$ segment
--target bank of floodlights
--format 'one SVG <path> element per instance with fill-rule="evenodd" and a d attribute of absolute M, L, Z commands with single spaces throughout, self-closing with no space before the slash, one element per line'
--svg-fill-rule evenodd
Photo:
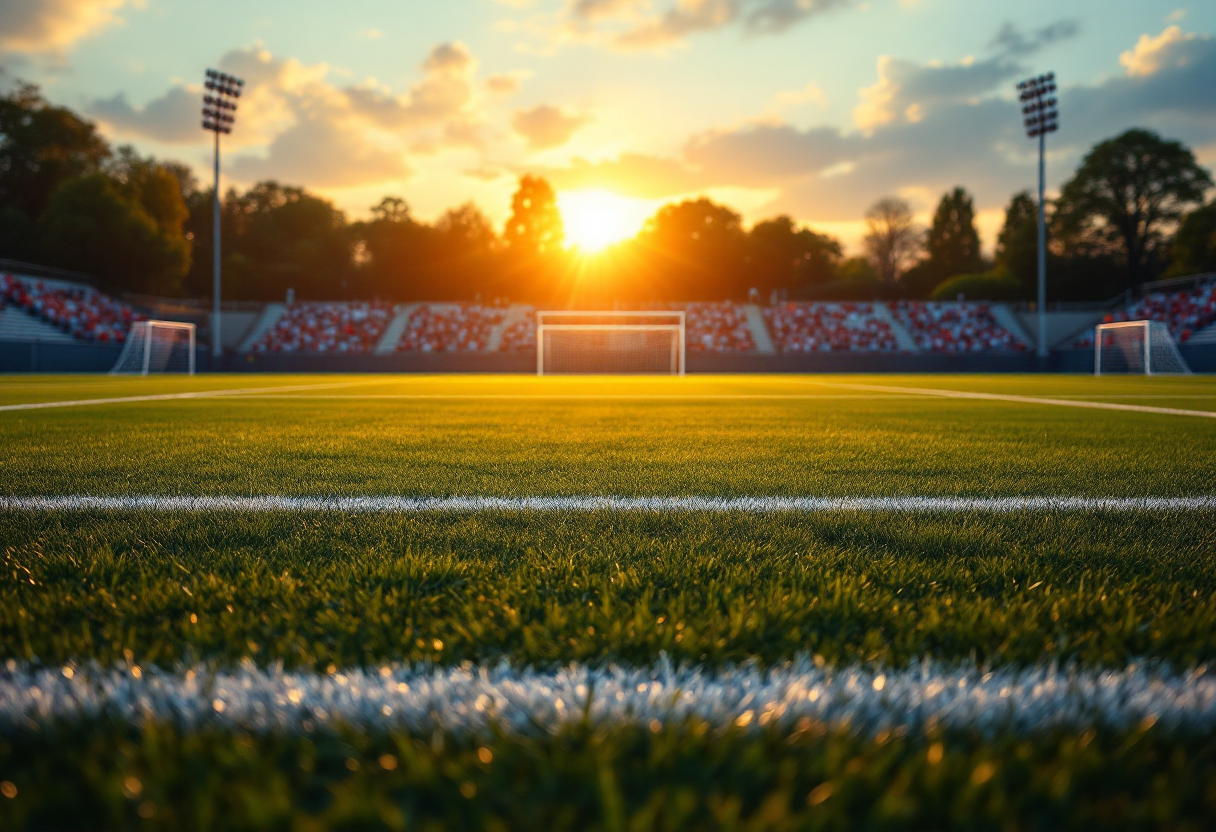
<path fill-rule="evenodd" d="M 202 116 L 202 128 L 214 133 L 214 157 L 213 304 L 211 327 L 212 356 L 216 360 L 214 370 L 218 370 L 218 360 L 222 355 L 221 322 L 221 221 L 220 186 L 220 136 L 230 134 L 234 125 L 237 102 L 241 95 L 244 81 L 231 75 L 208 68 L 205 77 Z"/>
<path fill-rule="evenodd" d="M 218 134 L 230 134 L 235 120 L 235 113 L 237 109 L 236 99 L 240 99 L 244 81 L 233 76 L 211 69 L 206 70 L 204 105 L 202 110 L 203 122 L 203 129 L 212 131 Z"/>
<path fill-rule="evenodd" d="M 1046 230 L 1045 207 L 1045 143 L 1047 134 L 1057 131 L 1059 123 L 1057 89 L 1054 73 L 1050 72 L 1021 82 L 1017 84 L 1027 136 L 1039 141 L 1038 295 L 1037 300 L 1038 332 L 1037 355 L 1042 359 L 1048 358 L 1048 338 L 1046 320 Z"/>
<path fill-rule="evenodd" d="M 1021 82 L 1017 85 L 1019 92 L 1027 135 L 1031 138 L 1039 138 L 1058 129 L 1058 113 L 1054 73 L 1049 73 Z"/>

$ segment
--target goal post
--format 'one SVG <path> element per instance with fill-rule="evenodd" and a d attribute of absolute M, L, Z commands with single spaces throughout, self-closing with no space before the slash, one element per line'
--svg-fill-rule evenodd
<path fill-rule="evenodd" d="M 1099 324 L 1095 331 L 1095 376 L 1114 374 L 1173 375 L 1190 375 L 1191 370 L 1182 357 L 1165 324 L 1157 321 L 1142 320 L 1136 321 Z"/>
<path fill-rule="evenodd" d="M 684 375 L 686 354 L 684 311 L 538 311 L 536 316 L 537 372 L 540 376 L 558 374 L 649 374 Z"/>
<path fill-rule="evenodd" d="M 146 375 L 164 373 L 183 373 L 191 376 L 195 374 L 196 354 L 196 329 L 195 324 L 155 320 L 135 322 L 128 333 L 123 350 L 109 374 L 131 374 Z"/>

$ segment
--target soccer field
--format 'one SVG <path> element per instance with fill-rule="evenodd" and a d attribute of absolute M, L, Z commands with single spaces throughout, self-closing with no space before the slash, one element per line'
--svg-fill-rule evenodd
<path fill-rule="evenodd" d="M 1203 829 L 1216 818 L 1216 565 L 1216 379 L 1031 376 L 707 376 L 679 378 L 248 376 L 159 379 L 0 376 L 0 828 L 319 829 L 323 828 L 574 829 L 1128 828 Z"/>

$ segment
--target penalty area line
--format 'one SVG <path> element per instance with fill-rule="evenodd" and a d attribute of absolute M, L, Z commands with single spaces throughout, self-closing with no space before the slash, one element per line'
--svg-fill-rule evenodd
<path fill-rule="evenodd" d="M 66 495 L 58 496 L 0 496 L 0 511 L 35 513 L 85 511 L 211 513 L 330 512 L 362 514 L 473 513 L 507 512 L 578 513 L 602 512 L 673 513 L 815 514 L 848 512 L 912 514 L 951 513 L 1089 512 L 1216 511 L 1216 495 L 1181 497 L 1108 497 L 1060 496 L 966 497 L 899 496 L 895 497 L 729 497 L 527 496 L 508 497 L 480 496 L 423 497 L 397 496 L 296 497 L 286 496 L 182 496 L 128 495 L 116 496 Z"/>
<path fill-rule="evenodd" d="M 316 385 L 301 385 L 274 387 L 231 389 L 134 396 L 26 403 L 6 405 L 0 405 L 0 412 L 37 410 L 58 408 L 173 400 L 202 399 L 233 396 L 247 396 L 255 394 L 271 392 L 285 392 L 340 388 L 372 383 L 375 381 L 359 381 Z"/>
<path fill-rule="evenodd" d="M 999 401 L 1019 403 L 1143 413 L 1163 415 L 1190 416 L 1216 419 L 1216 411 L 1205 411 L 1092 401 L 1062 399 L 939 389 L 821 382 L 813 382 L 827 387 L 892 394 L 905 394 L 946 398 Z"/>

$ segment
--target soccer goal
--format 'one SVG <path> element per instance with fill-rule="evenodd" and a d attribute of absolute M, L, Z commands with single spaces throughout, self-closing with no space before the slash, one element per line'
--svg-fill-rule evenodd
<path fill-rule="evenodd" d="M 542 376 L 556 374 L 654 374 L 685 375 L 685 313 L 681 311 L 590 312 L 540 311 L 537 315 L 537 373 Z"/>
<path fill-rule="evenodd" d="M 184 373 L 190 375 L 195 375 L 196 328 L 194 324 L 153 320 L 134 322 L 126 339 L 124 348 L 110 374 Z"/>
<path fill-rule="evenodd" d="M 1143 320 L 1139 321 L 1099 324 L 1095 333 L 1095 375 L 1118 374 L 1122 373 L 1153 375 L 1176 374 L 1190 374 L 1191 370 L 1180 354 L 1165 323 Z"/>

